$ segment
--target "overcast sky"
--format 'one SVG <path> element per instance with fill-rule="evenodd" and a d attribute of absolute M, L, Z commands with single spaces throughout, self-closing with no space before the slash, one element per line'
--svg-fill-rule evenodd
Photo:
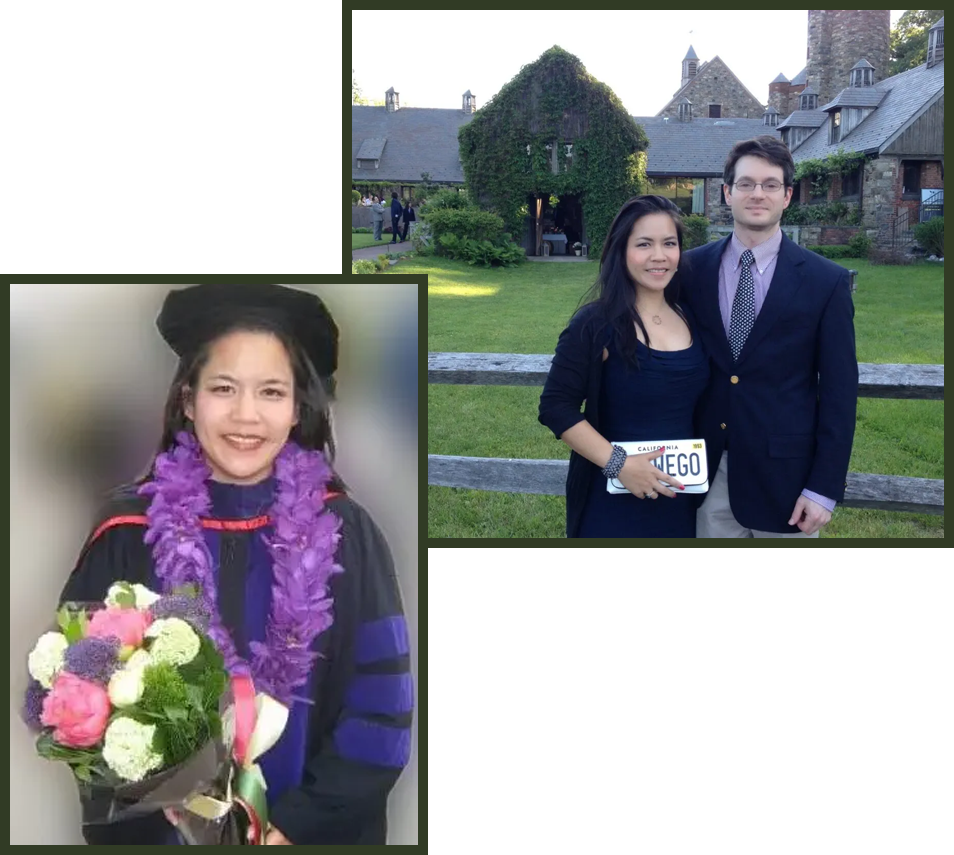
<path fill-rule="evenodd" d="M 395 14 L 380 10 L 352 12 L 352 56 L 356 79 L 366 99 L 383 99 L 385 90 L 393 86 L 400 96 L 402 106 L 460 108 L 462 92 L 471 89 L 480 108 L 526 65 L 536 60 L 546 50 L 556 44 L 579 58 L 592 76 L 610 86 L 631 115 L 652 116 L 661 110 L 680 86 L 681 62 L 691 44 L 702 62 L 718 55 L 761 103 L 767 103 L 769 82 L 781 72 L 791 79 L 807 65 L 807 10 L 742 12 L 710 11 L 571 12 L 561 11 L 401 11 Z M 891 11 L 892 27 L 904 11 Z"/>

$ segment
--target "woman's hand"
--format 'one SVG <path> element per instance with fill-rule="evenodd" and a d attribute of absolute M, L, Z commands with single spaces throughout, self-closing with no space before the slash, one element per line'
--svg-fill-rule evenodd
<path fill-rule="evenodd" d="M 672 490 L 683 490 L 684 486 L 677 480 L 654 466 L 651 461 L 662 456 L 665 451 L 664 446 L 657 451 L 628 456 L 617 478 L 624 487 L 639 498 L 647 498 L 656 499 L 659 495 L 673 497 L 677 494 Z M 674 488 L 669 489 L 660 482 Z"/>

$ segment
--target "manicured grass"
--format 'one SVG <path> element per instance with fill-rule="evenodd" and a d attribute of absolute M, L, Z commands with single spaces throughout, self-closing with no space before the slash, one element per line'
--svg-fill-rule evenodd
<path fill-rule="evenodd" d="M 400 272 L 428 274 L 428 351 L 552 353 L 557 337 L 596 275 L 596 264 L 525 263 L 516 268 L 488 270 L 445 260 L 414 258 L 403 261 Z M 943 266 L 926 263 L 911 267 L 873 267 L 862 260 L 846 259 L 838 263 L 859 271 L 854 301 L 857 350 L 860 362 L 943 363 Z M 537 422 L 538 387 L 428 386 L 428 453 L 494 457 L 567 459 L 570 451 Z M 862 398 L 859 402 L 851 471 L 943 479 L 943 402 Z M 563 537 L 565 501 L 560 497 L 504 494 L 428 487 L 428 537 Z M 943 517 L 839 508 L 822 537 L 943 537 Z"/>
<path fill-rule="evenodd" d="M 352 233 L 352 250 L 373 246 L 378 246 L 386 244 L 391 241 L 391 234 L 382 234 L 382 238 L 378 241 L 374 241 L 373 234 L 356 233 Z M 401 245 L 403 247 L 410 247 L 409 242 Z"/>

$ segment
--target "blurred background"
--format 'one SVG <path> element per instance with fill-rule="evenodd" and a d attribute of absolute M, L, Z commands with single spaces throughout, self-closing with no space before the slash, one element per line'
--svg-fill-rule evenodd
<path fill-rule="evenodd" d="M 163 404 L 177 361 L 155 330 L 155 319 L 169 288 L 186 286 L 53 284 L 49 285 L 11 285 L 11 813 L 11 844 L 83 844 L 74 785 L 68 769 L 36 757 L 31 738 L 18 715 L 27 680 L 26 656 L 53 617 L 57 597 L 75 561 L 103 491 L 139 476 L 147 467 L 158 442 Z M 333 411 L 337 449 L 336 466 L 355 500 L 367 508 L 388 539 L 399 576 L 412 638 L 412 667 L 417 681 L 418 594 L 417 583 L 418 513 L 417 354 L 418 290 L 414 284 L 360 285 L 350 283 L 338 285 L 293 286 L 319 294 L 333 314 L 340 331 L 340 353 L 336 402 Z M 391 798 L 389 844 L 417 844 L 417 723 L 415 719 L 412 757 Z"/>

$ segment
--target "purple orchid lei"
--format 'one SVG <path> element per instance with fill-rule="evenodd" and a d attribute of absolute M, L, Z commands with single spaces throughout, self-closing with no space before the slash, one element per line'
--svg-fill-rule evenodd
<path fill-rule="evenodd" d="M 153 495 L 147 514 L 149 523 L 144 542 L 152 544 L 156 575 L 166 594 L 185 584 L 196 583 L 210 617 L 209 635 L 223 657 L 230 676 L 251 676 L 256 690 L 265 692 L 286 705 L 298 699 L 293 692 L 307 680 L 318 654 L 310 649 L 315 638 L 333 624 L 333 599 L 329 591 L 331 576 L 344 570 L 333 561 L 340 535 L 340 519 L 324 509 L 324 494 L 332 472 L 321 452 L 304 450 L 289 440 L 275 460 L 276 498 L 269 515 L 273 524 L 274 537 L 263 537 L 273 560 L 272 603 L 264 642 L 250 642 L 251 664 L 241 658 L 219 614 L 212 558 L 203 536 L 200 517 L 210 511 L 212 503 L 205 481 L 212 475 L 203 458 L 201 446 L 192 434 L 179 432 L 176 447 L 157 456 L 152 480 L 140 486 L 139 495 Z"/>

